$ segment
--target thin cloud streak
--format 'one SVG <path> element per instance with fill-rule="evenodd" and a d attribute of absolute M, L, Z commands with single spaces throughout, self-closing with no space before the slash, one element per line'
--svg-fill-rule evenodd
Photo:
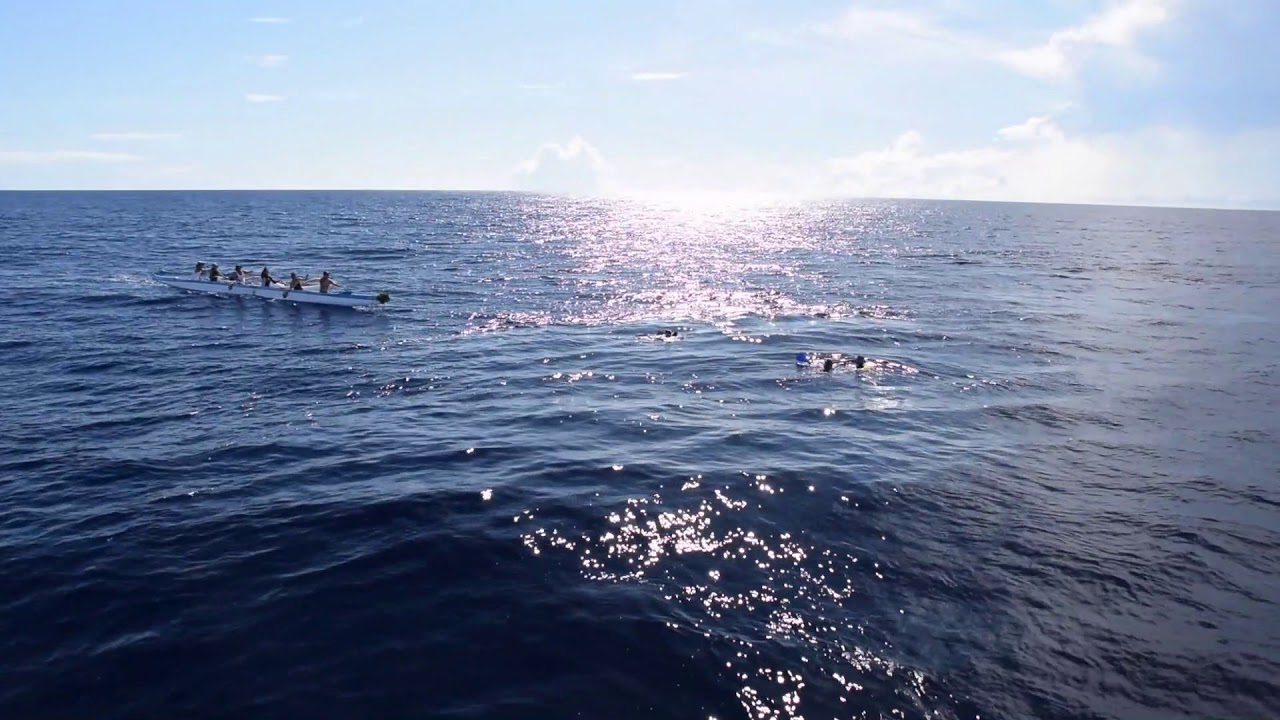
<path fill-rule="evenodd" d="M 99 132 L 91 134 L 91 139 L 106 141 L 146 141 L 170 139 L 177 139 L 182 137 L 181 133 L 167 132 Z"/>
<path fill-rule="evenodd" d="M 1118 0 L 1101 12 L 1085 18 L 1079 23 L 1053 31 L 1046 42 L 1038 46 L 1019 48 L 980 33 L 958 30 L 948 26 L 935 14 L 921 11 L 869 9 L 854 5 L 833 21 L 810 26 L 809 34 L 859 43 L 887 40 L 899 51 L 912 47 L 1002 65 L 1022 75 L 1041 80 L 1062 80 L 1071 78 L 1097 48 L 1109 48 L 1127 53 L 1130 58 L 1144 59 L 1134 49 L 1142 32 L 1164 24 L 1172 17 L 1174 0 Z M 753 37 L 754 42 L 768 42 L 772 38 L 790 38 L 786 34 L 769 36 L 756 31 Z"/>
<path fill-rule="evenodd" d="M 522 83 L 518 86 L 522 90 L 535 93 L 544 92 L 548 92 L 559 89 L 564 88 L 564 82 L 559 83 Z"/>
<path fill-rule="evenodd" d="M 631 79 L 636 81 L 645 82 L 652 82 L 671 81 L 678 80 L 686 76 L 687 73 L 681 72 L 638 72 L 630 74 Z"/>
<path fill-rule="evenodd" d="M 84 163 L 113 164 L 134 163 L 141 162 L 143 158 L 134 154 L 87 151 L 79 151 L 59 150 L 57 151 L 0 151 L 0 165 L 8 164 L 15 165 L 37 165 L 61 163 Z"/>

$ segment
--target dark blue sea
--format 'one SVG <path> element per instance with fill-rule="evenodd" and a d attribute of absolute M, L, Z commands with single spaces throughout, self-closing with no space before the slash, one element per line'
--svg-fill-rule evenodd
<path fill-rule="evenodd" d="M 771 719 L 1261 719 L 1280 715 L 1280 213 L 895 201 L 706 208 L 512 194 L 175 192 L 171 193 L 0 193 L 0 719 L 228 718 Z M 186 293 L 156 283 L 152 273 L 188 274 L 196 260 L 315 276 L 329 269 L 346 289 L 389 292 L 389 305 L 355 310 Z M 865 354 L 871 365 L 828 372 L 795 364 L 798 352 Z"/>

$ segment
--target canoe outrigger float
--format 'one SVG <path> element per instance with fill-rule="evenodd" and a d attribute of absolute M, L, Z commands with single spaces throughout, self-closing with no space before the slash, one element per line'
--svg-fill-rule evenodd
<path fill-rule="evenodd" d="M 250 296 L 296 303 L 351 307 L 381 304 L 389 302 L 389 295 L 385 292 L 374 294 L 345 291 L 322 293 L 317 290 L 294 290 L 273 286 L 265 286 L 221 280 L 215 281 L 158 275 L 153 276 L 156 281 L 175 288 L 189 291 L 220 295 Z"/>

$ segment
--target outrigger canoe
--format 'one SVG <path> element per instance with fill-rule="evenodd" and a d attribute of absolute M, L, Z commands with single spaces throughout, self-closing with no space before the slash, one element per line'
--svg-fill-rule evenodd
<path fill-rule="evenodd" d="M 348 291 L 322 293 L 317 290 L 293 290 L 272 286 L 265 286 L 221 280 L 214 281 L 158 275 L 153 275 L 155 280 L 168 286 L 183 290 L 219 295 L 251 296 L 267 299 L 298 303 L 350 307 L 375 305 L 387 302 L 390 297 L 385 293 L 356 293 Z"/>

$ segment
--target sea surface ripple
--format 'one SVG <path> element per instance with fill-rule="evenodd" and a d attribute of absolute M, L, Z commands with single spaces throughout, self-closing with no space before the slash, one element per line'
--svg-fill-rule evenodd
<path fill-rule="evenodd" d="M 709 208 L 512 194 L 193 192 L 187 193 L 0 193 L 0 253 L 5 258 L 0 344 L 0 718 L 196 718 L 1115 718 L 1280 718 L 1280 215 L 1272 213 L 898 201 Z M 391 304 L 369 311 L 182 293 L 155 282 L 151 273 L 187 274 L 196 259 L 314 275 L 330 269 L 348 289 L 390 292 Z M 874 366 L 826 373 L 795 364 L 797 352 L 863 353 Z"/>

